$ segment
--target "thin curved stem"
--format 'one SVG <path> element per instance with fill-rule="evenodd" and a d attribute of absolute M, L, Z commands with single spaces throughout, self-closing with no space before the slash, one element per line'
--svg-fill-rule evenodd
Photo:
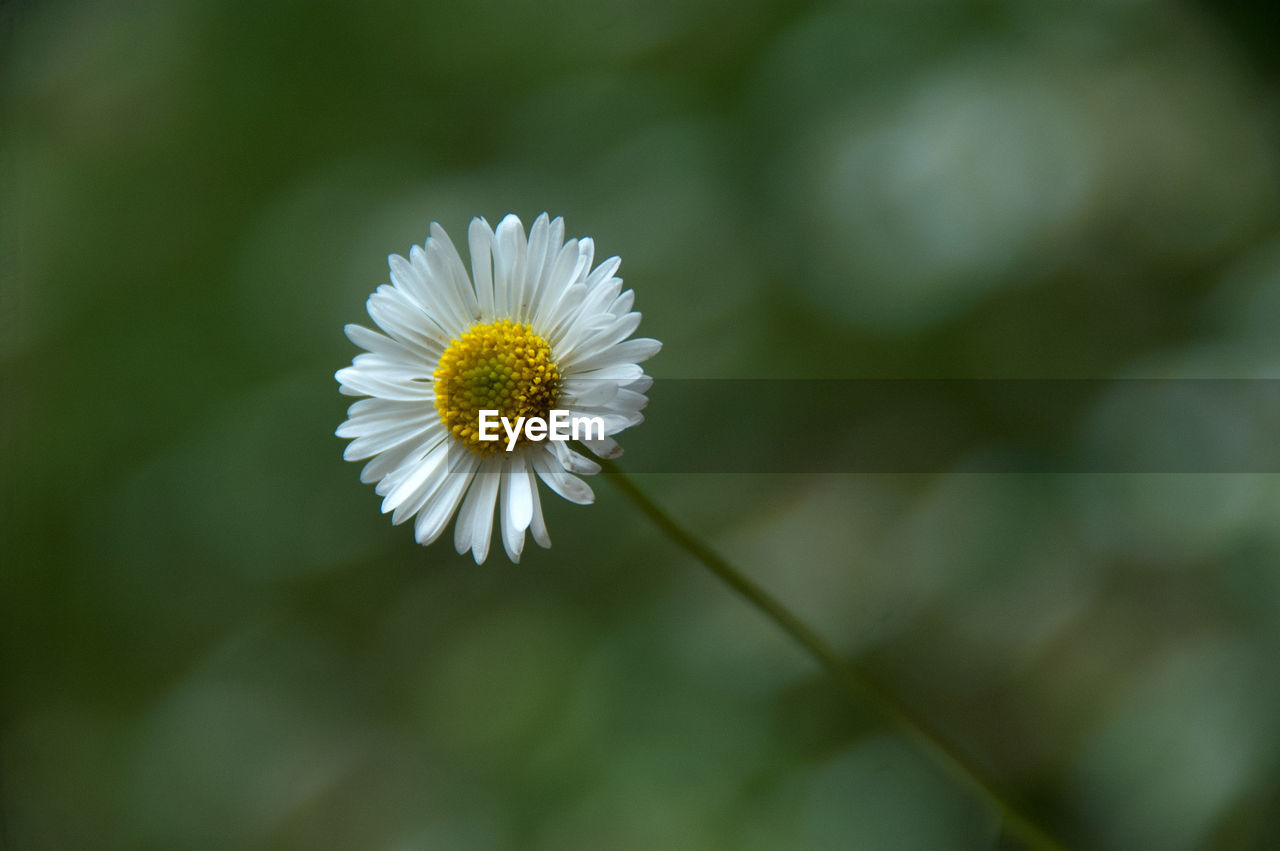
<path fill-rule="evenodd" d="M 869 700 L 885 715 L 933 754 L 947 771 L 964 783 L 979 790 L 1000 811 L 1005 827 L 1027 847 L 1041 851 L 1064 851 L 1065 846 L 1050 835 L 1001 792 L 990 778 L 944 738 L 936 729 L 889 690 L 864 666 L 845 659 L 824 639 L 777 599 L 683 528 L 645 494 L 613 461 L 601 461 L 604 474 L 674 542 L 693 556 L 735 591 L 760 610 L 801 645 L 854 700 Z"/>

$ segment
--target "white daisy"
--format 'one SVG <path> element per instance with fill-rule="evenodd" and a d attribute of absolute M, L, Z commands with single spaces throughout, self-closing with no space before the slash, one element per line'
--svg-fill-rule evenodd
<path fill-rule="evenodd" d="M 353 404 L 336 435 L 353 439 L 343 455 L 348 461 L 369 459 L 360 476 L 383 496 L 382 509 L 396 525 L 416 516 L 415 539 L 424 546 L 436 540 L 456 513 L 454 540 L 459 554 L 470 551 L 478 564 L 488 555 L 497 505 L 504 548 L 513 562 L 520 559 L 527 529 L 541 546 L 549 547 L 536 479 L 572 503 L 593 503 L 593 490 L 575 474 L 599 473 L 600 466 L 562 441 L 531 441 L 522 436 L 510 452 L 506 440 L 480 442 L 476 429 L 480 409 L 494 409 L 514 423 L 518 416 L 546 416 L 551 409 L 568 410 L 571 417 L 601 417 L 605 424 L 603 439 L 581 441 L 595 456 L 612 459 L 622 452 L 611 436 L 642 421 L 650 380 L 638 364 L 659 352 L 660 342 L 645 338 L 627 339 L 636 329 L 642 315 L 630 310 L 635 296 L 615 274 L 621 261 L 615 256 L 592 268 L 594 245 L 590 238 L 564 240 L 564 221 L 542 214 L 527 235 L 518 217 L 508 214 L 494 231 L 483 218 L 473 219 L 469 231 L 471 277 L 445 231 L 435 222 L 423 247 L 413 246 L 408 258 L 389 256 L 391 284 L 379 286 L 366 303 L 369 314 L 385 335 L 357 325 L 345 326 L 349 339 L 367 351 L 335 374 L 343 394 L 369 397 Z"/>

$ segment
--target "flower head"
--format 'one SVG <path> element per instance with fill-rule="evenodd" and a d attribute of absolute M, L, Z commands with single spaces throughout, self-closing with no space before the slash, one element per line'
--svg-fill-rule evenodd
<path fill-rule="evenodd" d="M 352 439 L 343 456 L 348 460 L 368 460 L 360 476 L 383 497 L 382 509 L 397 525 L 414 517 L 415 540 L 426 546 L 437 539 L 455 515 L 454 540 L 459 554 L 470 551 L 478 564 L 489 554 L 496 505 L 504 550 L 514 562 L 520 559 L 527 529 L 543 548 L 550 544 L 541 509 L 537 480 L 569 501 L 587 505 L 595 499 L 590 487 L 575 474 L 595 474 L 601 467 L 560 440 L 539 440 L 532 428 L 494 438 L 482 429 L 482 411 L 508 424 L 546 418 L 554 412 L 602 423 L 602 428 L 579 442 L 601 459 L 622 454 L 612 435 L 640 422 L 650 380 L 638 364 L 660 351 L 660 342 L 645 338 L 627 339 L 637 329 L 641 314 L 631 311 L 634 295 L 615 274 L 621 261 L 615 256 L 592 268 L 595 247 L 590 237 L 565 241 L 563 220 L 542 214 L 527 233 L 517 216 L 508 215 L 493 230 L 484 219 L 474 219 L 469 228 L 470 275 L 445 231 L 434 222 L 424 246 L 411 249 L 409 257 L 389 256 L 391 284 L 380 286 L 368 299 L 368 312 L 383 334 L 358 325 L 345 326 L 347 337 L 367 351 L 335 375 L 344 394 L 370 397 L 352 404 L 336 435 Z"/>

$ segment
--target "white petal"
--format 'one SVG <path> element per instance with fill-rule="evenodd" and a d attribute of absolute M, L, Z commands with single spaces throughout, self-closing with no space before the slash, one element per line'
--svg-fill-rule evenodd
<path fill-rule="evenodd" d="M 621 293 L 622 282 L 620 278 L 612 277 L 593 287 L 589 287 L 589 297 L 584 302 L 582 310 L 584 316 L 593 317 L 597 314 L 607 314 L 607 308 Z"/>
<path fill-rule="evenodd" d="M 501 220 L 495 232 L 494 247 L 494 300 L 496 313 L 500 316 L 509 316 L 513 314 L 513 308 L 520 286 L 520 279 L 523 275 L 524 257 L 527 247 L 523 227 L 518 217 L 510 213 Z"/>
<path fill-rule="evenodd" d="M 349 324 L 344 327 L 344 332 L 350 341 L 364 349 L 381 355 L 389 359 L 412 363 L 424 362 L 429 371 L 434 368 L 434 359 L 424 359 L 422 350 L 413 348 L 377 332 L 355 324 Z"/>
<path fill-rule="evenodd" d="M 471 483 L 479 463 L 479 457 L 468 451 L 465 458 L 458 462 L 458 468 L 445 473 L 439 489 L 431 495 L 425 506 L 419 510 L 415 524 L 415 539 L 424 546 L 434 542 L 452 519 Z"/>
<path fill-rule="evenodd" d="M 366 397 L 348 408 L 348 418 L 334 431 L 337 436 L 347 438 L 356 438 L 372 434 L 427 415 L 421 402 L 405 402 Z"/>
<path fill-rule="evenodd" d="M 513 528 L 507 514 L 499 509 L 501 537 L 504 549 L 509 559 L 514 563 L 519 563 L 522 554 L 525 541 L 526 531 Z"/>
<path fill-rule="evenodd" d="M 450 336 L 456 334 L 461 321 L 456 297 L 446 281 L 436 280 L 428 266 L 422 248 L 413 245 L 408 260 L 397 254 L 389 255 L 390 276 L 398 292 L 412 303 L 414 308 L 424 313 Z"/>
<path fill-rule="evenodd" d="M 385 497 L 416 471 L 418 466 L 440 442 L 438 434 L 426 438 L 420 443 L 405 443 L 376 457 L 371 465 L 387 455 L 397 455 L 401 460 L 382 477 L 375 487 L 375 494 Z"/>
<path fill-rule="evenodd" d="M 389 358 L 379 353 L 367 352 L 353 357 L 352 367 L 366 374 L 388 380 L 410 382 L 420 379 L 430 379 L 431 371 L 427 363 L 420 360 L 412 362 Z"/>
<path fill-rule="evenodd" d="M 604 281 L 614 276 L 614 274 L 620 266 L 621 260 L 619 256 L 614 256 L 607 259 L 597 266 L 587 277 L 585 282 L 589 288 L 594 288 Z"/>
<path fill-rule="evenodd" d="M 643 369 L 635 363 L 619 363 L 604 368 L 573 374 L 573 378 L 598 381 L 607 380 L 625 383 L 635 381 L 643 377 Z"/>
<path fill-rule="evenodd" d="M 495 506 L 499 482 L 499 474 L 495 469 L 495 459 L 488 458 L 483 460 L 462 504 L 455 527 L 455 547 L 459 555 L 471 550 L 477 564 L 483 563 L 487 556 L 492 533 Z"/>
<path fill-rule="evenodd" d="M 549 245 L 553 253 L 565 244 L 565 227 L 563 217 L 557 217 L 551 220 L 549 236 Z M 554 255 L 549 255 L 549 260 Z"/>
<path fill-rule="evenodd" d="M 464 308 L 464 312 L 472 322 L 478 320 L 480 316 L 476 293 L 459 254 L 455 246 L 445 230 L 437 223 L 433 222 L 430 227 L 430 246 L 436 247 L 440 253 L 449 278 L 453 285 Z"/>
<path fill-rule="evenodd" d="M 429 452 L 422 460 L 412 467 L 410 473 L 401 480 L 386 496 L 381 507 L 382 513 L 391 512 L 414 495 L 423 484 L 429 481 L 436 471 L 446 466 L 449 454 L 450 443 L 442 439 Z"/>
<path fill-rule="evenodd" d="M 449 475 L 449 466 L 447 462 L 434 465 L 431 472 L 420 482 L 411 495 L 395 508 L 392 514 L 392 525 L 399 525 L 419 512 L 444 484 Z M 438 447 L 437 452 L 444 448 L 446 456 L 449 450 L 445 447 Z"/>
<path fill-rule="evenodd" d="M 372 398 L 368 399 L 362 399 L 349 406 L 348 413 L 349 418 L 366 415 L 372 415 L 381 411 L 385 408 L 389 410 L 408 410 L 414 407 L 405 403 L 394 403 Z"/>
<path fill-rule="evenodd" d="M 472 319 L 456 287 L 438 244 L 428 240 L 426 249 L 415 246 L 411 249 L 410 256 L 411 263 L 427 281 L 427 291 L 418 297 L 429 314 L 436 318 L 438 323 L 452 337 L 464 332 L 472 323 Z"/>
<path fill-rule="evenodd" d="M 485 219 L 477 217 L 470 224 L 468 233 L 469 249 L 478 306 L 482 319 L 491 319 L 494 315 L 494 299 L 492 269 L 492 256 L 493 234 L 492 230 Z"/>
<path fill-rule="evenodd" d="M 573 281 L 571 277 L 579 256 L 577 240 L 573 239 L 560 248 L 554 260 L 550 260 L 546 281 L 541 289 L 531 321 L 539 326 L 550 325 L 550 318 L 554 309 L 560 302 Z"/>
<path fill-rule="evenodd" d="M 406 442 L 416 440 L 420 442 L 429 436 L 437 436 L 443 440 L 445 433 L 436 413 L 432 411 L 418 418 L 393 425 L 383 426 L 359 437 L 349 444 L 344 452 L 344 460 L 357 461 L 366 459 Z"/>
<path fill-rule="evenodd" d="M 504 548 L 512 562 L 518 562 L 523 550 L 526 530 L 532 520 L 533 506 L 533 496 L 529 491 L 529 481 L 526 466 L 521 456 L 517 455 L 511 458 L 507 468 L 502 474 L 499 513 L 501 530 Z"/>
<path fill-rule="evenodd" d="M 565 333 L 577 316 L 585 293 L 585 286 L 581 284 L 574 284 L 566 289 L 560 300 L 551 310 L 543 327 L 550 329 L 544 336 L 554 347 L 562 343 Z"/>
<path fill-rule="evenodd" d="M 532 307 L 545 279 L 548 258 L 560 247 L 549 245 L 550 227 L 548 215 L 544 211 L 534 222 L 530 230 L 526 262 L 526 271 L 522 278 L 522 285 L 515 304 L 515 315 L 522 321 L 527 322 L 532 314 Z"/>
<path fill-rule="evenodd" d="M 452 338 L 423 311 L 421 307 L 408 300 L 406 296 L 392 286 L 382 285 L 369 298 L 367 304 L 368 313 L 378 326 L 394 339 L 420 349 L 437 359 Z"/>
<path fill-rule="evenodd" d="M 466 492 L 454 524 L 454 541 L 455 549 L 460 555 L 469 551 L 472 545 L 472 528 L 479 512 L 478 499 L 483 473 L 478 470 Z"/>
<path fill-rule="evenodd" d="M 407 459 L 414 455 L 419 448 L 411 443 L 406 443 L 385 451 L 372 459 L 361 471 L 360 480 L 365 483 L 377 482 L 379 486 L 374 489 L 380 495 L 385 495 L 386 489 L 382 488 L 382 484 L 391 475 L 401 467 Z"/>
<path fill-rule="evenodd" d="M 619 388 L 616 381 L 602 381 L 573 378 L 568 378 L 563 381 L 562 388 L 562 401 L 567 403 L 561 407 L 570 407 L 575 405 L 590 406 L 606 404 L 615 398 Z"/>
<path fill-rule="evenodd" d="M 590 487 L 583 481 L 552 464 L 550 455 L 546 453 L 539 453 L 532 456 L 532 462 L 535 470 L 544 483 L 555 492 L 570 502 L 584 505 L 594 503 L 594 495 Z"/>
<path fill-rule="evenodd" d="M 581 373 L 612 367 L 621 364 L 636 364 L 652 357 L 661 350 L 661 342 L 650 338 L 637 338 L 617 343 L 595 354 L 572 363 L 566 362 L 565 370 Z"/>
<path fill-rule="evenodd" d="M 607 436 L 597 440 L 584 440 L 580 442 L 600 458 L 609 459 L 614 459 L 623 455 L 623 448 L 612 438 Z"/>
<path fill-rule="evenodd" d="M 557 460 L 565 470 L 574 473 L 592 475 L 601 472 L 601 466 L 575 451 L 564 442 L 560 441 L 548 441 L 551 448 Z"/>
<path fill-rule="evenodd" d="M 553 338 L 550 342 L 563 344 L 570 340 L 576 341 L 611 323 L 615 318 L 605 311 L 605 306 L 614 300 L 621 282 L 612 278 L 612 282 L 589 292 L 585 298 L 579 297 L 578 301 L 571 306 L 572 310 L 558 309 L 552 333 Z"/>
<path fill-rule="evenodd" d="M 645 394 L 636 391 L 623 388 L 619 388 L 616 397 L 611 403 L 621 409 L 637 411 L 642 410 L 649 404 L 649 400 Z"/>
<path fill-rule="evenodd" d="M 589 319 L 581 315 L 580 310 L 576 310 L 572 316 L 561 316 L 559 323 L 554 327 L 558 359 L 562 363 L 566 363 L 568 359 L 580 350 L 581 346 L 596 334 L 608 328 L 613 320 L 609 314 L 599 314 Z"/>
<path fill-rule="evenodd" d="M 525 294 L 522 313 L 524 320 L 536 325 L 548 299 L 558 298 L 568 280 L 555 280 L 560 257 L 564 252 L 564 224 L 562 218 L 557 217 L 549 223 L 545 235 L 545 248 L 539 265 L 531 268 L 529 279 L 531 283 L 531 290 Z M 534 235 L 531 231 L 530 240 L 530 264 L 535 264 L 534 243 Z M 565 268 L 564 275 L 568 274 L 572 267 Z M 539 233 L 539 238 L 544 239 L 543 235 Z"/>
<path fill-rule="evenodd" d="M 432 300 L 430 284 L 426 277 L 426 270 L 400 255 L 395 253 L 388 255 L 388 265 L 392 282 L 401 291 L 413 299 L 421 306 L 429 306 Z M 415 245 L 413 249 L 419 250 Z"/>
<path fill-rule="evenodd" d="M 619 295 L 609 307 L 608 312 L 618 316 L 628 313 L 631 309 L 634 303 L 635 294 L 633 290 L 626 290 Z"/>
<path fill-rule="evenodd" d="M 619 395 L 605 404 L 597 406 L 583 406 L 581 410 L 589 410 L 597 413 L 609 415 L 621 415 L 629 417 L 640 413 L 643 408 L 647 406 L 648 400 L 643 394 L 636 394 L 630 391 L 619 390 Z"/>
<path fill-rule="evenodd" d="M 429 400 L 434 398 L 433 384 L 421 382 L 395 382 L 364 371 L 356 367 L 347 367 L 335 373 L 335 377 L 343 387 L 359 394 L 400 401 Z"/>
<path fill-rule="evenodd" d="M 579 257 L 573 275 L 573 280 L 585 280 L 592 265 L 594 257 L 594 240 L 589 237 L 583 237 L 578 240 L 579 252 Z"/>
<path fill-rule="evenodd" d="M 509 516 L 515 528 L 522 531 L 528 528 L 532 515 L 532 496 L 529 491 L 526 475 L 526 465 L 522 456 L 515 455 L 510 458 L 508 467 L 504 473 L 504 502 L 503 509 Z"/>
<path fill-rule="evenodd" d="M 564 353 L 559 357 L 564 370 L 572 371 L 578 368 L 578 364 L 604 352 L 629 337 L 639 325 L 641 316 L 638 312 L 632 312 L 616 319 L 575 343 L 571 343 L 566 339 Z M 580 367 L 587 370 L 593 367 Z"/>
<path fill-rule="evenodd" d="M 629 390 L 639 393 L 645 393 L 652 387 L 653 381 L 652 377 L 643 374 L 641 377 L 624 385 L 623 388 Z"/>
<path fill-rule="evenodd" d="M 565 228 L 563 218 L 557 217 L 550 222 L 547 240 L 548 242 L 547 251 L 542 272 L 542 279 L 533 306 L 536 306 L 546 288 L 553 283 L 551 278 L 557 263 L 560 254 L 565 245 Z"/>
<path fill-rule="evenodd" d="M 543 515 L 536 476 L 531 468 L 527 473 L 532 500 L 532 517 L 529 530 L 536 542 L 543 548 L 549 548 L 551 543 Z"/>

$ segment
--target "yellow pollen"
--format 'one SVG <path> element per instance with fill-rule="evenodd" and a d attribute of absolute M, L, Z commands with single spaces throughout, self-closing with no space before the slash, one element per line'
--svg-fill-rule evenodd
<path fill-rule="evenodd" d="M 558 398 L 560 376 L 548 343 L 533 332 L 529 325 L 502 320 L 487 324 L 477 324 L 449 343 L 435 371 L 435 406 L 446 429 L 458 440 L 482 456 L 506 448 L 506 432 L 500 427 L 495 430 L 501 439 L 494 441 L 479 441 L 478 420 L 480 410 L 496 410 L 514 425 L 518 417 L 547 417 Z M 516 445 L 526 442 L 522 433 Z"/>

